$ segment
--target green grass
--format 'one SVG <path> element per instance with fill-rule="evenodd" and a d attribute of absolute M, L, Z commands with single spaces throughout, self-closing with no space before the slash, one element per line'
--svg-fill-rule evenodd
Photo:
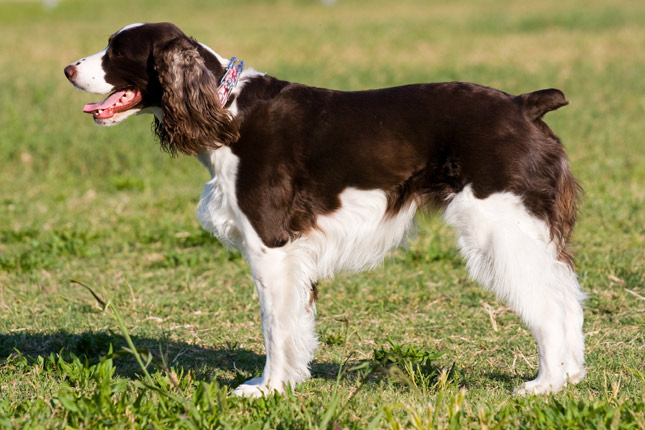
<path fill-rule="evenodd" d="M 377 428 L 644 428 L 645 242 L 645 5 L 641 0 L 512 2 L 477 0 L 458 2 L 340 0 L 329 8 L 313 1 L 172 1 L 108 2 L 63 1 L 53 10 L 44 10 L 39 1 L 0 1 L 0 426 L 8 428 Z M 170 20 L 223 55 L 236 55 L 253 67 L 288 80 L 341 89 L 362 89 L 416 82 L 468 80 L 517 94 L 551 86 L 562 89 L 572 103 L 545 118 L 567 146 L 574 171 L 586 192 L 575 236 L 579 278 L 586 292 L 587 379 L 553 396 L 517 398 L 511 390 L 536 374 L 537 350 L 527 330 L 507 307 L 470 280 L 454 247 L 453 233 L 435 216 L 423 215 L 418 236 L 406 250 L 394 251 L 383 268 L 356 275 L 342 275 L 319 284 L 318 327 L 321 343 L 312 368 L 313 378 L 288 395 L 252 400 L 229 397 L 234 386 L 261 373 L 264 361 L 259 311 L 247 265 L 238 253 L 226 249 L 201 229 L 193 213 L 208 172 L 189 156 L 171 160 L 154 142 L 148 117 L 133 118 L 118 127 L 98 129 L 80 109 L 95 97 L 73 89 L 65 80 L 61 69 L 71 61 L 103 48 L 110 33 L 130 22 Z M 148 377 L 132 354 L 122 353 L 129 337 L 150 367 Z M 115 308 L 103 309 L 87 290 L 72 280 L 83 283 Z"/>

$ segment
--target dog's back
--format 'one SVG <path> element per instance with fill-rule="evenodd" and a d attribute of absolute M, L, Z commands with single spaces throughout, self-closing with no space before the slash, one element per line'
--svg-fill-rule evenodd
<path fill-rule="evenodd" d="M 387 193 L 390 211 L 397 211 L 413 198 L 419 205 L 428 204 L 444 208 L 450 198 L 470 183 L 477 198 L 484 198 L 496 192 L 512 192 L 525 197 L 525 203 L 532 214 L 550 223 L 553 236 L 566 242 L 575 216 L 576 185 L 570 173 L 562 145 L 541 118 L 545 113 L 568 103 L 561 91 L 553 89 L 513 96 L 491 88 L 460 82 L 411 85 L 386 89 L 354 92 L 335 91 L 282 82 L 281 91 L 271 94 L 270 104 L 260 98 L 240 102 L 241 138 L 232 149 L 240 157 L 239 192 L 240 203 L 250 214 L 251 220 L 262 218 L 263 204 L 258 205 L 258 200 L 288 199 L 291 204 L 278 209 L 281 220 L 273 232 L 260 230 L 264 243 L 279 244 L 296 237 L 314 226 L 316 216 L 332 213 L 340 207 L 338 196 L 345 188 L 380 189 Z M 286 187 L 274 187 L 275 196 L 265 190 L 268 183 L 286 183 Z M 269 171 L 260 166 L 281 166 Z M 259 196 L 251 190 L 265 189 Z"/>

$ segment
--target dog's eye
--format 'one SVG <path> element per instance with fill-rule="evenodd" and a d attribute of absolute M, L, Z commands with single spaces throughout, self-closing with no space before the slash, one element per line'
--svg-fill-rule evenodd
<path fill-rule="evenodd" d="M 118 46 L 114 45 L 110 45 L 108 51 L 109 56 L 112 57 L 123 57 L 121 49 Z"/>

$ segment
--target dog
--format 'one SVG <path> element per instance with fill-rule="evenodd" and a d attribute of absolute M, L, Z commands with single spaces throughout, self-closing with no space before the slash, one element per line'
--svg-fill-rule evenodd
<path fill-rule="evenodd" d="M 425 207 L 441 211 L 446 222 L 455 228 L 458 243 L 471 277 L 509 304 L 529 328 L 538 345 L 539 365 L 537 377 L 515 389 L 519 393 L 550 393 L 581 380 L 585 376 L 582 294 L 569 244 L 576 217 L 580 189 L 572 173 L 562 144 L 542 119 L 543 115 L 569 103 L 558 89 L 547 89 L 515 96 L 487 87 L 464 82 L 430 83 L 347 93 L 286 82 L 249 68 L 235 58 L 227 60 L 169 23 L 143 23 L 128 25 L 111 36 L 105 49 L 68 65 L 63 71 L 70 82 L 80 90 L 108 95 L 104 101 L 86 105 L 83 110 L 100 126 L 116 125 L 134 114 L 154 114 L 154 129 L 162 148 L 174 156 L 181 153 L 195 156 L 211 173 L 196 210 L 203 227 L 227 245 L 239 250 L 248 262 L 260 301 L 266 362 L 262 375 L 239 385 L 233 393 L 243 396 L 259 396 L 293 387 L 310 376 L 310 365 L 318 344 L 315 328 L 316 280 L 332 277 L 338 271 L 361 271 L 381 264 L 387 252 L 400 244 L 413 227 L 416 211 Z"/>

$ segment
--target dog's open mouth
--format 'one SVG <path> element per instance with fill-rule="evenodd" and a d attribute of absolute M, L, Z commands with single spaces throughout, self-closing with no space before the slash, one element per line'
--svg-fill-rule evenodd
<path fill-rule="evenodd" d="M 133 87 L 127 88 L 115 91 L 109 95 L 106 99 L 101 102 L 94 103 L 90 103 L 84 106 L 83 112 L 93 114 L 95 119 L 107 119 L 111 118 L 116 114 L 130 109 L 140 103 L 142 99 L 142 94 L 137 88 Z"/>

